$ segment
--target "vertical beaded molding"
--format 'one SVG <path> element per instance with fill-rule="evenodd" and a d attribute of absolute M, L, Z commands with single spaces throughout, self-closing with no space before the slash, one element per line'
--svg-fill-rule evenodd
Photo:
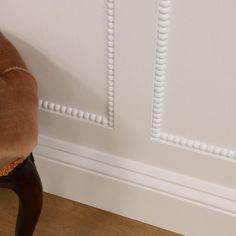
<path fill-rule="evenodd" d="M 162 129 L 163 111 L 163 104 L 165 85 L 166 66 L 168 54 L 168 35 L 170 20 L 170 16 L 171 0 L 159 0 L 158 7 L 158 15 L 157 32 L 156 49 L 155 70 L 154 87 L 153 104 L 152 119 L 151 136 L 151 140 L 161 142 L 180 147 L 194 151 L 207 154 L 225 159 L 236 159 L 236 151 L 228 149 L 209 144 L 208 144 L 184 137 L 179 136 L 164 132 Z"/>
<path fill-rule="evenodd" d="M 106 70 L 107 92 L 106 100 L 107 108 L 107 116 L 104 116 L 86 111 L 82 110 L 78 108 L 74 108 L 41 99 L 39 99 L 39 109 L 48 112 L 52 113 L 66 117 L 80 120 L 96 124 L 105 127 L 110 128 L 114 128 L 114 96 L 115 64 L 114 60 L 115 54 L 115 0 L 106 0 Z"/>
<path fill-rule="evenodd" d="M 168 40 L 168 30 L 170 14 L 170 10 L 171 0 L 159 0 L 158 9 L 158 18 L 157 29 L 156 52 L 155 67 L 154 90 L 153 102 L 152 123 L 152 138 L 160 138 L 161 134 L 162 118 L 163 114 L 162 113 L 163 108 L 164 88 L 165 84 L 166 64 L 167 60 Z"/>
<path fill-rule="evenodd" d="M 107 75 L 106 73 L 107 79 L 107 100 L 108 106 L 107 106 L 108 126 L 110 127 L 114 127 L 114 55 L 115 51 L 114 47 L 115 41 L 114 43 L 115 37 L 115 9 L 115 0 L 107 0 L 107 51 Z"/>

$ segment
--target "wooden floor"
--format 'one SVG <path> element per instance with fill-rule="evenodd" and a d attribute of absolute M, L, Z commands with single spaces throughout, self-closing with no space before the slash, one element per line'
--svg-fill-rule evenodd
<path fill-rule="evenodd" d="M 34 236 L 178 236 L 177 234 L 167 231 L 120 216 L 113 214 L 91 207 L 52 195 L 44 193 L 44 204 L 42 213 Z M 15 194 L 9 190 L 0 189 L 0 236 L 14 236 L 14 227 L 18 204 L 18 200 Z"/>

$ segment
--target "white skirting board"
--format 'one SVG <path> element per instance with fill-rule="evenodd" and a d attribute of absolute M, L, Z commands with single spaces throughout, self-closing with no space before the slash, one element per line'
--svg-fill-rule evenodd
<path fill-rule="evenodd" d="M 221 236 L 223 235 L 232 236 L 236 235 L 236 190 L 228 188 L 166 170 L 155 167 L 142 163 L 100 152 L 66 142 L 41 135 L 40 134 L 39 144 L 34 153 L 38 169 L 40 173 L 45 191 L 60 196 L 102 209 L 150 224 L 186 235 L 193 236 Z"/>

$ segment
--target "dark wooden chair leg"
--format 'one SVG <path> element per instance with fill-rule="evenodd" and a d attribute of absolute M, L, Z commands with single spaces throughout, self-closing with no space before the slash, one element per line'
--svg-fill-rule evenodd
<path fill-rule="evenodd" d="M 18 236 L 32 236 L 36 225 L 38 221 L 40 214 L 42 206 L 42 186 L 41 181 L 34 163 L 33 155 L 32 154 L 20 165 L 13 170 L 8 176 L 4 177 L 0 177 L 0 187 L 9 188 L 13 190 L 18 195 L 19 199 L 19 207 L 17 219 L 15 235 Z"/>

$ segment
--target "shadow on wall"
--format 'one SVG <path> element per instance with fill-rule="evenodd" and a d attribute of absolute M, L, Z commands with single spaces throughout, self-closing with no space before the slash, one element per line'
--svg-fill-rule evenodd
<path fill-rule="evenodd" d="M 75 108 L 78 108 L 74 101 L 81 103 L 81 99 L 88 96 L 88 101 L 85 101 L 87 108 L 87 103 L 94 104 L 102 104 L 106 109 L 106 103 L 97 97 L 89 88 L 84 85 L 79 77 L 75 77 L 68 71 L 58 66 L 54 63 L 45 55 L 28 43 L 17 37 L 11 34 L 3 32 L 7 38 L 16 46 L 29 68 L 35 76 L 38 82 L 39 88 L 39 97 L 49 101 L 71 106 L 73 104 Z M 92 143 L 98 146 L 93 148 L 98 150 L 100 148 L 111 154 L 126 142 L 126 138 L 122 138 L 123 135 L 126 137 L 125 133 L 119 138 L 119 136 L 112 130 L 105 129 L 90 125 L 85 128 L 80 126 L 81 130 L 75 129 L 70 133 L 70 137 L 75 144 L 79 138 L 78 136 L 82 134 L 84 136 L 88 135 Z M 104 197 L 104 192 L 98 190 L 97 181 L 91 180 L 89 186 L 85 180 L 84 187 L 89 193 L 89 195 L 99 198 Z M 66 182 L 64 184 L 58 180 L 58 186 L 54 186 L 55 189 L 61 189 L 61 193 L 65 190 L 60 188 L 66 185 L 70 180 L 69 176 L 66 176 L 62 169 L 61 174 L 61 181 Z M 120 195 L 119 202 L 114 202 L 114 200 L 110 198 L 110 203 L 108 203 L 111 207 L 126 204 L 122 199 L 123 195 L 121 191 Z M 122 124 L 126 133 L 127 132 L 132 133 L 133 137 L 138 137 L 137 132 L 131 129 L 129 124 Z M 47 127 L 53 127 L 54 118 L 42 121 L 47 123 Z M 63 130 L 72 131 L 67 127 L 61 127 L 63 133 L 67 133 Z M 108 192 L 111 186 L 107 184 L 104 187 Z M 132 142 L 134 142 L 132 146 L 136 148 L 135 138 Z M 122 120 L 119 115 L 119 121 L 121 124 Z M 87 111 L 89 110 L 88 109 L 80 108 Z M 69 79 L 71 83 L 67 83 Z M 107 94 L 105 90 L 103 94 Z M 93 108 L 91 112 L 95 112 Z M 132 123 L 132 119 L 128 122 Z M 104 115 L 106 114 L 104 108 Z"/>
<path fill-rule="evenodd" d="M 52 102 L 70 106 L 79 109 L 107 116 L 106 113 L 106 103 L 87 87 L 83 83 L 81 78 L 75 76 L 64 68 L 58 66 L 45 55 L 29 43 L 7 32 L 3 32 L 6 36 L 17 48 L 30 69 L 37 79 L 39 87 L 39 97 Z M 144 135 L 140 130 L 131 128 L 134 126 L 133 121 L 136 120 L 139 122 L 133 113 L 128 110 L 128 119 L 124 119 L 122 111 L 121 113 L 115 111 L 116 126 L 115 130 L 105 129 L 99 126 L 89 125 L 83 126 L 84 122 L 79 122 L 75 124 L 73 121 L 66 118 L 64 123 L 60 127 L 60 131 L 58 131 L 58 124 L 55 124 L 54 116 L 50 116 L 50 119 L 46 118 L 42 116 L 40 122 L 42 130 L 46 135 L 59 137 L 69 142 L 91 147 L 96 150 L 119 155 L 120 150 L 128 150 L 128 154 L 125 155 L 121 154 L 121 156 L 129 156 L 132 160 L 133 150 L 136 150 L 138 146 L 143 144 L 143 136 L 145 135 L 147 141 L 149 142 L 150 135 L 148 126 Z M 96 109 L 99 103 L 102 108 L 103 112 L 102 114 L 100 108 L 97 112 Z M 78 107 L 78 103 L 87 105 L 83 107 Z M 107 92 L 106 90 L 102 92 L 105 96 Z M 105 85 L 107 82 L 104 78 Z M 49 126 L 50 130 L 46 131 Z M 129 109 L 133 109 L 131 105 Z M 147 151 L 143 150 L 144 154 Z M 129 148 L 127 149 L 127 144 Z"/>
<path fill-rule="evenodd" d="M 19 51 L 27 65 L 30 70 L 35 76 L 38 82 L 39 90 L 39 97 L 52 102 L 74 107 L 80 109 L 87 111 L 92 111 L 99 114 L 104 115 L 106 114 L 106 102 L 100 97 L 92 89 L 87 87 L 83 82 L 83 78 L 80 78 L 80 75 L 76 76 L 65 68 L 63 68 L 55 64 L 49 57 L 38 50 L 28 43 L 19 38 L 14 35 L 4 32 L 6 36 L 16 47 Z M 77 107 L 79 103 L 81 107 Z M 107 82 L 103 79 L 104 83 Z"/>

